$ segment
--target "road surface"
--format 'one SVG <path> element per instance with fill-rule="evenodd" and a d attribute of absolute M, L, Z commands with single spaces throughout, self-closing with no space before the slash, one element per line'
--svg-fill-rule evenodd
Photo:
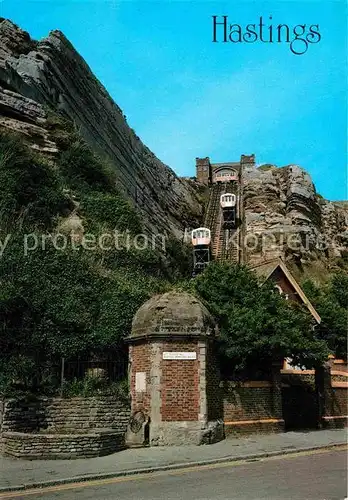
<path fill-rule="evenodd" d="M 32 499 L 45 500 L 155 500 L 342 500 L 346 498 L 347 485 L 346 476 L 347 458 L 346 451 L 321 450 L 320 452 L 305 452 L 253 461 L 236 462 L 197 467 L 188 469 L 148 474 L 83 483 L 57 486 L 44 489 L 19 493 L 11 493 L 0 495 L 0 500 L 14 498 L 28 500 Z"/>

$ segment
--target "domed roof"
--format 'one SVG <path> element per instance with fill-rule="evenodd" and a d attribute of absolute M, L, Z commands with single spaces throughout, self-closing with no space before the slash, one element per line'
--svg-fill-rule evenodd
<path fill-rule="evenodd" d="M 213 336 L 215 332 L 215 323 L 211 315 L 205 306 L 196 298 L 186 292 L 171 291 L 161 295 L 157 295 L 153 297 L 141 306 L 134 317 L 132 325 L 132 330 L 128 340 L 134 339 L 151 337 L 190 336 Z"/>

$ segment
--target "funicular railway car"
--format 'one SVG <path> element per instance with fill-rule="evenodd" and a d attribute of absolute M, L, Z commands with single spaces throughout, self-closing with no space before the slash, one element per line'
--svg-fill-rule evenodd
<path fill-rule="evenodd" d="M 210 229 L 201 227 L 203 228 L 198 228 L 192 231 L 191 239 L 193 247 L 202 246 L 209 246 L 211 241 L 211 233 Z"/>
<path fill-rule="evenodd" d="M 221 195 L 220 200 L 220 204 L 223 209 L 232 208 L 236 206 L 236 195 L 232 193 L 225 193 Z"/>
<path fill-rule="evenodd" d="M 209 263 L 210 259 L 210 253 L 211 233 L 210 229 L 202 227 L 193 230 L 191 234 L 191 239 L 193 247 L 193 257 L 194 261 L 193 276 L 194 276 L 202 272 Z"/>
<path fill-rule="evenodd" d="M 220 205 L 223 211 L 223 215 L 224 225 L 227 227 L 236 227 L 236 210 L 237 196 L 232 193 L 223 193 L 220 198 Z"/>

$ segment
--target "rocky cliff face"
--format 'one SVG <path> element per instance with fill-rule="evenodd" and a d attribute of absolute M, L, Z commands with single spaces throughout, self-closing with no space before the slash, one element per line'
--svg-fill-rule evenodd
<path fill-rule="evenodd" d="M 94 76 L 86 63 L 60 31 L 52 31 L 48 37 L 38 42 L 31 40 L 29 35 L 11 22 L 0 17 L 0 126 L 18 132 L 23 135 L 33 148 L 53 157 L 57 152 L 57 146 L 47 124 L 48 109 L 61 112 L 76 124 L 84 138 L 96 153 L 107 160 L 115 168 L 120 188 L 139 209 L 142 213 L 147 231 L 165 232 L 180 238 L 186 225 L 195 225 L 201 213 L 201 207 L 191 184 L 177 177 L 173 171 L 165 165 L 145 146 L 128 125 L 122 112 L 101 84 Z"/>
<path fill-rule="evenodd" d="M 348 205 L 344 202 L 330 202 L 317 195 L 312 180 L 306 171 L 296 165 L 291 165 L 280 168 L 269 165 L 260 168 L 250 167 L 244 170 L 243 179 L 244 187 L 245 234 L 247 245 L 246 254 L 248 261 L 255 264 L 261 261 L 280 256 L 290 261 L 299 273 L 303 272 L 318 278 L 324 277 L 328 270 L 339 265 L 344 266 L 348 256 Z"/>
<path fill-rule="evenodd" d="M 92 149 L 107 160 L 115 169 L 120 188 L 141 212 L 145 227 L 152 232 L 166 232 L 181 239 L 184 227 L 200 225 L 202 207 L 198 197 L 197 183 L 188 179 L 180 179 L 149 150 L 129 127 L 123 114 L 80 56 L 60 31 L 52 31 L 47 38 L 38 42 L 31 40 L 29 35 L 11 22 L 0 18 L 0 126 L 20 133 L 33 148 L 54 159 L 58 151 L 56 140 L 49 125 L 49 109 L 60 112 L 75 123 Z M 252 264 L 278 256 L 285 258 L 300 272 L 307 272 L 320 278 L 331 268 L 339 265 L 348 267 L 348 203 L 331 203 L 317 195 L 309 175 L 295 164 L 280 168 L 269 165 L 258 168 L 251 166 L 243 170 L 245 258 Z"/>

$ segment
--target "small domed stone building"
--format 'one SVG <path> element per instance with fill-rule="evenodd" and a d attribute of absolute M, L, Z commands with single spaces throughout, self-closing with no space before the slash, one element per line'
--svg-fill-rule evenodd
<path fill-rule="evenodd" d="M 174 291 L 155 296 L 141 306 L 134 318 L 131 333 L 129 337 L 131 408 L 132 417 L 127 436 L 128 445 L 143 445 L 145 441 L 152 446 L 157 445 L 207 444 L 224 438 L 221 402 L 219 396 L 219 376 L 214 350 L 214 346 L 217 330 L 212 316 L 203 304 L 195 297 L 185 292 Z"/>

